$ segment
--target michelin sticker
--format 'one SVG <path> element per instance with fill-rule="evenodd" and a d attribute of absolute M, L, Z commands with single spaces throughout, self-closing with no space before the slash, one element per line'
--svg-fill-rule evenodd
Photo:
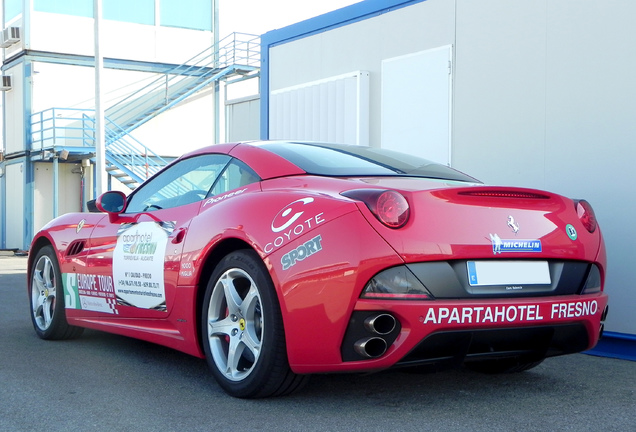
<path fill-rule="evenodd" d="M 167 311 L 166 306 L 164 278 L 164 259 L 168 238 L 174 229 L 174 222 L 142 222 L 140 223 L 122 225 L 118 233 L 118 237 L 113 256 L 113 271 L 114 289 L 118 304 L 146 309 Z"/>
<path fill-rule="evenodd" d="M 509 252 L 542 252 L 542 245 L 541 240 L 528 240 L 506 239 L 502 239 L 496 234 L 490 234 L 490 238 L 494 255 Z"/>

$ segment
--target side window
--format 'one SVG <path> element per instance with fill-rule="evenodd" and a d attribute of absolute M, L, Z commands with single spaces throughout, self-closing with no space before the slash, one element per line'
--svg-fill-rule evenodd
<path fill-rule="evenodd" d="M 244 163 L 234 158 L 227 166 L 223 173 L 218 178 L 209 196 L 214 196 L 219 195 L 231 190 L 236 189 L 249 184 L 257 182 L 261 180 L 255 172 Z"/>
<path fill-rule="evenodd" d="M 205 198 L 216 181 L 225 170 L 232 158 L 227 155 L 212 154 L 192 157 L 181 161 L 163 171 L 143 184 L 131 195 L 125 213 L 131 213 L 176 207 L 199 201 Z"/>

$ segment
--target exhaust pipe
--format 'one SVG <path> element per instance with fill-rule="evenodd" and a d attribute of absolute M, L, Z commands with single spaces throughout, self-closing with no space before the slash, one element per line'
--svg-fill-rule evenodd
<path fill-rule="evenodd" d="M 364 324 L 365 328 L 372 333 L 380 335 L 386 335 L 390 333 L 395 329 L 396 325 L 396 319 L 392 315 L 385 313 L 374 315 L 370 316 L 365 319 Z"/>
<path fill-rule="evenodd" d="M 377 337 L 369 337 L 358 340 L 354 345 L 354 349 L 357 353 L 363 357 L 368 358 L 376 358 L 382 356 L 386 352 L 387 348 L 387 344 L 385 340 L 381 338 Z"/>

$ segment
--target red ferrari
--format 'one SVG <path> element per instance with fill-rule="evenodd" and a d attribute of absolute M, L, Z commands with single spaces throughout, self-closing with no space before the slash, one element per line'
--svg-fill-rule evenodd
<path fill-rule="evenodd" d="M 288 394 L 304 385 L 310 373 L 369 372 L 395 367 L 427 369 L 460 366 L 489 373 L 523 371 L 536 366 L 547 357 L 583 351 L 595 346 L 602 332 L 608 299 L 604 291 L 606 257 L 602 236 L 589 203 L 533 189 L 489 186 L 444 165 L 382 149 L 331 144 L 274 141 L 216 145 L 183 155 L 127 196 L 117 191 L 106 192 L 95 201 L 96 212 L 67 214 L 52 221 L 34 237 L 29 254 L 28 289 L 35 332 L 43 339 L 65 339 L 79 336 L 84 328 L 98 329 L 157 343 L 206 359 L 219 385 L 233 397 L 254 398 Z"/>

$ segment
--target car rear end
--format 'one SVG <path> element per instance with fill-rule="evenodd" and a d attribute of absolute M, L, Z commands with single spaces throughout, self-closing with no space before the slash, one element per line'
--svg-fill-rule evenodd
<path fill-rule="evenodd" d="M 403 178 L 364 179 L 365 187 L 344 191 L 343 195 L 356 202 L 365 219 L 402 259 L 403 264 L 381 269 L 367 282 L 355 304 L 341 347 L 342 360 L 351 368 L 370 366 L 418 366 L 422 365 L 449 366 L 472 362 L 492 371 L 521 370 L 536 364 L 546 357 L 583 351 L 597 344 L 607 312 L 607 295 L 603 292 L 606 266 L 603 240 L 591 206 L 586 202 L 532 189 L 492 187 L 462 183 Z"/>

